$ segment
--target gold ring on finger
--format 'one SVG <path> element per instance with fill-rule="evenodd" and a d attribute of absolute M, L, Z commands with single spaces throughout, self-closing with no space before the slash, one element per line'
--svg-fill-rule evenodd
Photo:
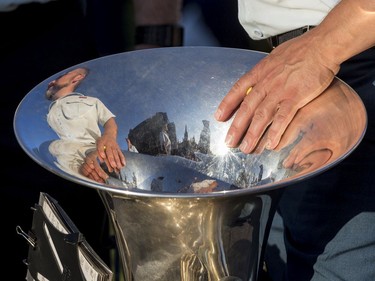
<path fill-rule="evenodd" d="M 252 85 L 251 88 L 250 86 L 246 92 L 245 96 L 248 96 L 252 90 L 253 89 Z"/>

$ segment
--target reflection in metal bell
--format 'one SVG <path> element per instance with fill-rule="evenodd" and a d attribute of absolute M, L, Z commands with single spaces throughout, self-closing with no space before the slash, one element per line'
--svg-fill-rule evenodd
<path fill-rule="evenodd" d="M 114 227 L 116 239 L 126 281 L 200 281 L 257 280 L 262 267 L 263 256 L 271 222 L 283 189 L 323 172 L 337 164 L 351 153 L 361 141 L 366 128 L 366 112 L 360 99 L 355 92 L 340 80 L 335 79 L 327 90 L 317 98 L 299 110 L 282 137 L 280 144 L 273 152 L 264 149 L 267 130 L 259 143 L 255 154 L 245 155 L 238 151 L 223 150 L 224 138 L 230 122 L 220 123 L 213 118 L 213 114 L 219 103 L 240 76 L 252 67 L 267 54 L 246 50 L 212 47 L 176 47 L 144 50 L 118 54 L 86 62 L 73 67 L 88 67 L 90 71 L 78 90 L 86 95 L 98 97 L 115 114 L 119 129 L 118 138 L 121 147 L 126 150 L 125 140 L 130 136 L 139 153 L 125 152 L 127 163 L 119 178 L 112 178 L 105 184 L 100 184 L 73 172 L 61 165 L 47 147 L 56 139 L 56 134 L 46 125 L 45 117 L 50 103 L 43 98 L 47 86 L 59 73 L 36 86 L 21 102 L 15 115 L 14 124 L 17 139 L 27 154 L 39 164 L 55 174 L 77 183 L 77 189 L 83 186 L 97 189 L 105 205 Z M 157 142 L 159 130 L 166 123 L 171 141 L 171 153 L 162 154 Z M 216 183 L 202 193 L 191 188 L 193 183 L 206 181 Z M 181 148 L 183 144 L 194 144 L 188 154 Z M 201 139 L 202 123 L 206 126 L 204 135 Z"/>

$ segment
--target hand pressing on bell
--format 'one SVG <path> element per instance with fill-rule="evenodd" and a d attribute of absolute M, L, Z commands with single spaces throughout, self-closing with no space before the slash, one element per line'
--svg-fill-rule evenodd
<path fill-rule="evenodd" d="M 105 162 L 107 166 L 109 172 L 113 172 L 113 171 L 117 172 L 126 165 L 125 157 L 121 149 L 118 144 L 117 139 L 117 126 L 113 117 L 105 123 L 104 128 L 104 133 L 96 141 L 98 157 L 101 163 Z"/>
<path fill-rule="evenodd" d="M 100 161 L 98 155 L 98 153 L 95 149 L 87 154 L 82 165 L 80 166 L 79 170 L 80 174 L 93 180 L 100 183 L 105 183 L 109 176 L 108 175 L 103 169 L 100 164 Z"/>

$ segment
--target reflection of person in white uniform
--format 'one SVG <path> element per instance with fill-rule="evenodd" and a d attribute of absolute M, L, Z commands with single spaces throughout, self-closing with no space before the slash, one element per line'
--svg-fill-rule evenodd
<path fill-rule="evenodd" d="M 171 141 L 168 134 L 168 127 L 166 123 L 162 128 L 162 129 L 159 136 L 160 145 L 162 153 L 169 155 L 171 154 Z"/>
<path fill-rule="evenodd" d="M 125 158 L 117 142 L 117 125 L 115 121 L 115 116 L 98 98 L 86 96 L 74 91 L 88 73 L 87 68 L 78 68 L 65 74 L 50 82 L 46 94 L 46 98 L 52 101 L 47 116 L 47 121 L 50 126 L 56 133 L 60 139 L 53 142 L 50 146 L 50 152 L 56 157 L 58 162 L 63 168 L 67 168 L 71 172 L 80 172 L 84 175 L 92 179 L 102 182 L 108 177 L 101 168 L 96 158 L 101 162 L 105 162 L 109 172 L 118 171 L 125 165 Z M 90 152 L 92 154 L 88 163 L 86 157 Z M 91 165 L 91 169 L 85 169 L 84 165 Z M 102 135 L 99 125 L 103 127 L 104 131 Z"/>

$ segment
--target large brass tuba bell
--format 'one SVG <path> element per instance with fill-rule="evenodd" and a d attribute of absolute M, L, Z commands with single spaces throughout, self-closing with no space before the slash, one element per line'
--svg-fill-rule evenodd
<path fill-rule="evenodd" d="M 235 149 L 225 149 L 224 138 L 229 124 L 216 122 L 212 117 L 217 105 L 238 78 L 252 67 L 267 54 L 245 50 L 211 47 L 179 47 L 146 50 L 122 53 L 79 64 L 90 69 L 90 74 L 81 85 L 79 92 L 100 98 L 116 116 L 119 127 L 118 140 L 126 153 L 127 165 L 119 175 L 111 177 L 107 184 L 99 184 L 68 170 L 49 153 L 48 146 L 56 137 L 44 120 L 49 104 L 43 97 L 47 84 L 53 77 L 41 83 L 26 96 L 18 107 L 15 118 L 15 130 L 18 141 L 28 155 L 51 172 L 77 183 L 77 188 L 83 186 L 97 189 L 105 205 L 114 228 L 118 248 L 126 281 L 142 281 L 249 280 L 256 281 L 262 268 L 263 256 L 271 222 L 282 191 L 295 183 L 323 172 L 338 163 L 355 149 L 361 140 L 366 128 L 366 114 L 363 104 L 354 91 L 337 78 L 324 93 L 299 111 L 287 130 L 275 151 L 265 150 L 262 138 L 255 154 L 245 155 Z M 160 149 L 159 134 L 166 125 L 171 144 L 170 152 Z M 130 139 L 139 152 L 127 151 L 125 139 Z"/>

